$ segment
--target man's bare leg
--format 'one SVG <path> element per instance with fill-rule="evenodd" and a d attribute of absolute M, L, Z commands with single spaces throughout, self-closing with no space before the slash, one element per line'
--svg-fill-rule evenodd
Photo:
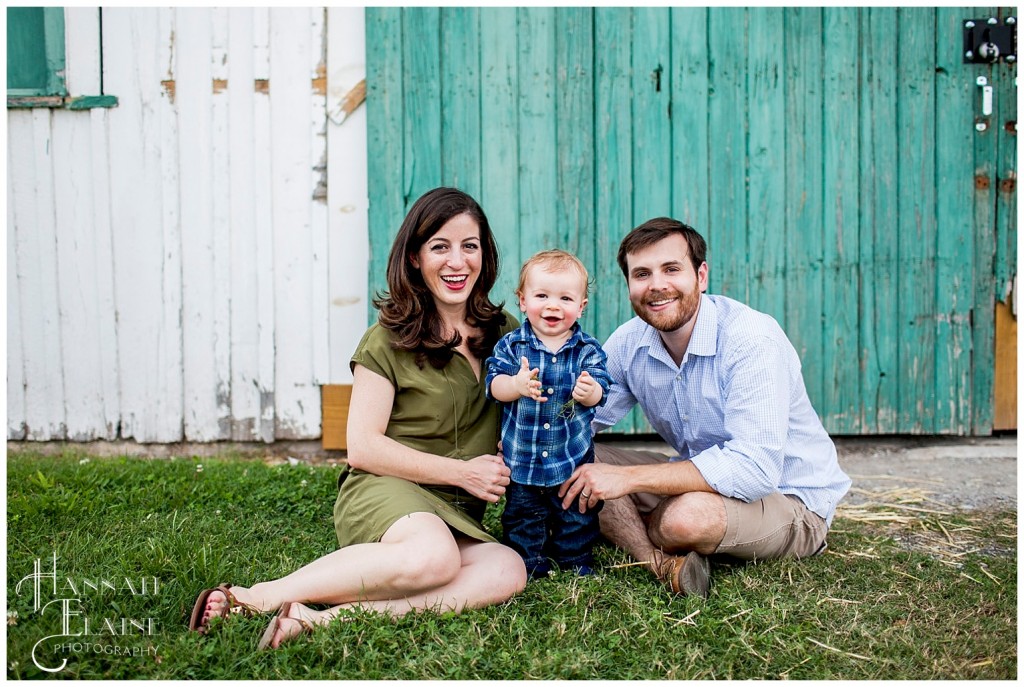
<path fill-rule="evenodd" d="M 655 547 L 648 535 L 646 527 L 632 499 L 627 496 L 607 501 L 599 515 L 600 532 L 614 545 L 629 552 L 636 561 L 646 563 L 648 568 L 657 575 L 655 564 Z"/>

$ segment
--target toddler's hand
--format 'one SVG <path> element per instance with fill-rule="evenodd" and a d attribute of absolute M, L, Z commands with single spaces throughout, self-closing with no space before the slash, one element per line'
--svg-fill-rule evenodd
<path fill-rule="evenodd" d="M 580 374 L 573 389 L 572 398 L 583 405 L 592 406 L 599 402 L 603 391 L 600 385 L 584 370 Z"/>
<path fill-rule="evenodd" d="M 538 378 L 539 374 L 539 368 L 530 369 L 527 357 L 523 356 L 521 359 L 521 367 L 519 371 L 515 376 L 516 388 L 521 397 L 531 398 L 539 402 L 544 402 L 548 399 L 542 395 L 542 385 Z"/>

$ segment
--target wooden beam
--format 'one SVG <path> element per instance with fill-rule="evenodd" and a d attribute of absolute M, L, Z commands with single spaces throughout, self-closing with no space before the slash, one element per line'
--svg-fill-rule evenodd
<path fill-rule="evenodd" d="M 346 433 L 347 429 L 347 423 L 352 385 L 322 385 L 322 447 L 326 450 L 342 450 L 347 449 Z"/>
<path fill-rule="evenodd" d="M 1008 304 L 1004 302 L 997 302 L 996 307 L 995 326 L 994 413 L 993 430 L 1017 430 L 1017 323 Z"/>

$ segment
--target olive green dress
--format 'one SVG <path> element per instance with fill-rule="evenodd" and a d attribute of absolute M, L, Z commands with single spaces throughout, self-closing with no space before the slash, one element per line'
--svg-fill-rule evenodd
<path fill-rule="evenodd" d="M 425 361 L 422 368 L 417 366 L 414 353 L 392 349 L 389 333 L 377 323 L 366 332 L 352 358 L 352 362 L 386 378 L 395 388 L 394 404 L 385 435 L 402 444 L 423 452 L 465 460 L 497 451 L 500 409 L 485 396 L 482 362 L 480 379 L 476 377 L 468 360 L 458 352 L 444 369 L 438 370 Z M 459 488 L 441 485 L 420 485 L 400 478 L 377 475 L 346 467 L 339 478 L 340 487 L 334 509 L 334 523 L 340 547 L 379 541 L 392 524 L 411 513 L 424 512 L 436 514 L 458 533 L 482 541 L 496 541 L 480 524 L 486 503 Z M 505 311 L 506 323 L 501 330 L 502 335 L 519 327 L 515 317 Z"/>

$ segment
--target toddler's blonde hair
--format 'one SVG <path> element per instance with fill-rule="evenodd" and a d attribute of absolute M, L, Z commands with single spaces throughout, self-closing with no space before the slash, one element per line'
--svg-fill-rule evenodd
<path fill-rule="evenodd" d="M 583 297 L 587 299 L 589 292 L 589 275 L 583 263 L 574 255 L 564 250 L 558 249 L 551 249 L 538 252 L 525 261 L 521 267 L 518 286 L 514 294 L 521 298 L 524 292 L 527 275 L 532 267 L 537 266 L 542 268 L 549 272 L 556 272 L 573 269 L 579 274 L 583 285 Z"/>

